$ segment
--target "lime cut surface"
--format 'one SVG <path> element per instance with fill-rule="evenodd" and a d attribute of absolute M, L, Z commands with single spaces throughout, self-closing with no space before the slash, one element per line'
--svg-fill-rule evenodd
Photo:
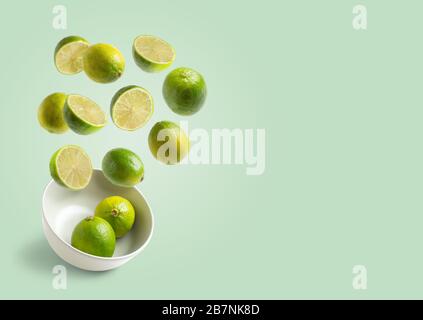
<path fill-rule="evenodd" d="M 85 51 L 89 46 L 89 42 L 85 39 L 81 37 L 77 36 L 70 36 L 61 40 L 56 46 L 54 58 L 56 67 L 59 72 L 63 74 L 70 75 L 80 73 L 83 69 L 83 55 Z"/>
<path fill-rule="evenodd" d="M 69 127 L 76 133 L 84 135 L 96 132 L 105 126 L 106 122 L 106 115 L 98 105 L 93 101 L 83 96 L 77 95 L 69 95 L 66 101 L 64 109 L 64 113 L 65 119 Z"/>
<path fill-rule="evenodd" d="M 80 190 L 86 187 L 90 182 L 92 175 L 92 165 L 90 159 L 83 149 L 78 146 L 72 145 L 64 146 L 54 153 L 50 161 L 50 172 L 53 179 L 59 184 L 73 190 Z"/>
<path fill-rule="evenodd" d="M 163 70 L 169 67 L 174 61 L 176 56 L 175 51 L 172 46 L 165 41 L 157 37 L 149 35 L 140 35 L 134 40 L 133 47 L 133 53 L 134 59 L 137 65 L 143 70 L 147 72 L 158 72 Z"/>
<path fill-rule="evenodd" d="M 138 86 L 128 86 L 119 90 L 114 96 L 111 103 L 111 116 L 116 126 L 125 130 L 132 131 L 143 127 L 151 117 L 154 109 L 152 97 L 148 91 Z"/>

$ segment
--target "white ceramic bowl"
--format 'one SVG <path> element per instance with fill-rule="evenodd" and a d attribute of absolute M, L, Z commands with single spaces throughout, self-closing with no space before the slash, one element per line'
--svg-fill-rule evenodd
<path fill-rule="evenodd" d="M 101 170 L 94 170 L 90 184 L 84 189 L 80 191 L 72 191 L 60 186 L 52 180 L 45 188 L 42 202 L 43 210 L 43 230 L 48 242 L 57 255 L 67 262 L 81 269 L 93 271 L 103 271 L 117 268 L 130 260 L 140 253 L 147 245 L 152 235 L 154 224 L 152 212 L 145 198 L 137 188 L 124 188 L 112 185 L 104 176 Z M 71 246 L 70 241 L 74 227 L 84 218 L 93 214 L 97 205 L 102 199 L 114 195 L 121 196 L 129 200 L 135 208 L 136 216 L 134 225 L 130 232 L 122 238 L 117 240 L 116 247 L 113 257 L 105 258 L 87 254 Z"/>

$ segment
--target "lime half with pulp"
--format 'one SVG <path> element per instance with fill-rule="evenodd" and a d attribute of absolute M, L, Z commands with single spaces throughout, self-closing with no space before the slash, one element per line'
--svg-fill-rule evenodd
<path fill-rule="evenodd" d="M 80 190 L 86 187 L 90 182 L 92 175 L 92 165 L 90 159 L 83 149 L 78 146 L 73 145 L 69 145 L 61 148 L 54 153 L 50 161 L 50 172 L 53 179 L 59 184 L 73 190 Z"/>
<path fill-rule="evenodd" d="M 133 56 L 136 63 L 141 69 L 147 72 L 159 72 L 169 67 L 174 61 L 176 56 L 175 51 L 172 46 L 165 41 L 157 37 L 149 35 L 140 35 L 134 40 L 133 47 Z"/>
<path fill-rule="evenodd" d="M 70 36 L 63 39 L 57 44 L 54 55 L 55 65 L 58 71 L 63 74 L 70 75 L 77 74 L 83 70 L 83 55 L 85 51 L 89 46 L 89 42 L 85 39 L 81 37 L 77 36 Z"/>
<path fill-rule="evenodd" d="M 128 86 L 121 89 L 116 93 L 112 99 L 111 106 L 111 116 L 115 125 L 121 129 L 132 131 L 140 128 L 146 124 L 151 117 L 154 109 L 152 96 L 148 91 L 140 87 L 132 85 L 133 86 Z"/>
<path fill-rule="evenodd" d="M 106 122 L 106 116 L 102 109 L 93 101 L 81 95 L 72 94 L 68 95 L 64 108 L 64 115 L 66 122 L 71 129 L 78 134 L 85 135 L 93 133 L 99 130 L 105 126 Z"/>

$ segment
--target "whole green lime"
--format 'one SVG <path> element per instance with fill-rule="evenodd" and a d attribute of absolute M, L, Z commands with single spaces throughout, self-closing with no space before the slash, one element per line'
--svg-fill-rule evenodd
<path fill-rule="evenodd" d="M 110 182 L 118 186 L 125 187 L 131 187 L 139 183 L 143 180 L 144 174 L 144 166 L 142 161 L 140 157 L 136 154 L 130 150 L 122 148 L 117 148 L 109 151 L 104 157 L 102 161 L 102 169 L 105 176 Z"/>
<path fill-rule="evenodd" d="M 60 134 L 66 132 L 69 128 L 65 121 L 63 113 L 63 109 L 66 101 L 67 95 L 63 93 L 53 93 L 45 98 L 40 105 L 38 109 L 38 119 L 41 126 L 46 130 L 51 133 Z"/>
<path fill-rule="evenodd" d="M 88 77 L 97 82 L 102 83 L 109 83 L 115 81 L 123 74 L 125 67 L 125 60 L 121 52 L 113 46 L 108 44 L 95 44 L 86 49 L 83 58 L 83 68 Z"/>
<path fill-rule="evenodd" d="M 190 146 L 190 142 L 188 137 L 184 130 L 177 125 L 177 124 L 170 121 L 162 121 L 157 123 L 156 123 L 150 131 L 148 141 L 150 150 L 156 159 L 166 164 L 176 164 L 186 157 L 189 152 Z"/>
<path fill-rule="evenodd" d="M 114 231 L 110 224 L 105 220 L 101 218 L 92 216 L 84 219 L 76 226 L 72 234 L 71 242 L 72 246 L 79 250 L 89 254 L 104 257 L 112 257 L 115 249 L 116 240 Z"/>
<path fill-rule="evenodd" d="M 112 196 L 104 199 L 98 204 L 95 210 L 95 216 L 102 218 L 107 221 L 111 225 L 114 230 L 116 237 L 118 238 L 122 237 L 127 234 L 127 232 L 131 230 L 135 220 L 135 212 L 134 208 L 130 202 L 126 199 L 122 197 L 118 196 Z"/>
<path fill-rule="evenodd" d="M 164 98 L 169 107 L 176 113 L 180 115 L 191 115 L 199 111 L 203 105 L 205 101 L 207 93 L 206 84 L 202 75 L 198 72 L 189 68 L 178 68 L 168 74 L 164 82 L 162 90 Z"/>

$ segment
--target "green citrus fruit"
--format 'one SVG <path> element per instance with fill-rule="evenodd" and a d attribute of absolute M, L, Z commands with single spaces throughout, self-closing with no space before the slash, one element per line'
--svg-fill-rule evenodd
<path fill-rule="evenodd" d="M 172 46 L 163 40 L 157 37 L 149 35 L 142 35 L 137 37 L 134 41 L 133 46 L 133 56 L 136 63 L 141 69 L 147 72 L 158 72 L 163 70 L 167 68 L 172 64 L 176 57 L 175 52 Z"/>
<path fill-rule="evenodd" d="M 71 239 L 71 245 L 79 250 L 92 255 L 104 257 L 112 257 L 115 249 L 116 240 L 114 231 L 110 224 L 105 220 L 99 217 L 92 217 L 92 216 L 84 219 L 74 228 Z"/>
<path fill-rule="evenodd" d="M 93 133 L 99 130 L 105 126 L 106 122 L 106 115 L 102 110 L 96 103 L 89 99 L 83 96 L 72 94 L 67 97 L 64 108 L 64 117 L 66 122 L 71 129 L 78 134 L 85 135 Z"/>
<path fill-rule="evenodd" d="M 105 219 L 112 227 L 114 231 L 117 238 L 123 237 L 132 227 L 134 223 L 135 219 L 135 211 L 132 205 L 129 201 L 122 197 L 118 196 L 111 196 L 101 201 L 97 206 L 95 210 L 95 216 Z"/>
<path fill-rule="evenodd" d="M 90 45 L 88 41 L 81 37 L 77 36 L 70 36 L 61 40 L 57 45 L 55 49 L 54 59 L 56 68 L 59 72 L 63 74 L 70 75 L 78 73 L 82 71 L 83 67 L 83 55 L 85 51 Z"/>
<path fill-rule="evenodd" d="M 147 90 L 137 86 L 131 85 L 132 86 L 127 86 L 119 90 L 112 99 L 111 104 L 111 116 L 116 126 L 124 130 L 133 131 L 145 125 L 151 117 L 154 109 L 153 98 Z"/>
<path fill-rule="evenodd" d="M 169 107 L 176 113 L 180 115 L 191 115 L 199 111 L 203 105 L 206 98 L 207 90 L 205 81 L 201 74 L 192 69 L 186 68 L 178 68 L 168 74 L 164 82 L 162 91 L 165 100 Z"/>
<path fill-rule="evenodd" d="M 166 164 L 175 164 L 181 161 L 189 152 L 190 146 L 190 142 L 188 137 L 184 130 L 174 123 L 169 121 L 161 121 L 154 125 L 150 132 L 148 140 L 150 149 L 154 157 L 158 160 Z"/>
<path fill-rule="evenodd" d="M 52 178 L 59 184 L 73 190 L 80 190 L 86 187 L 90 182 L 92 174 L 92 167 L 91 160 L 82 148 L 74 145 L 69 145 L 61 148 L 55 152 L 51 158 L 49 167 Z"/>
<path fill-rule="evenodd" d="M 117 148 L 109 151 L 104 157 L 102 161 L 102 169 L 105 176 L 110 182 L 116 185 L 123 187 L 131 187 L 141 182 L 144 176 L 144 167 L 143 163 L 138 155 L 131 151 L 127 149 L 121 148 Z"/>
<path fill-rule="evenodd" d="M 97 82 L 102 83 L 109 83 L 115 81 L 123 74 L 125 67 L 125 60 L 121 52 L 113 46 L 108 44 L 96 44 L 89 47 L 84 54 L 83 59 L 83 68 L 88 77 Z"/>
<path fill-rule="evenodd" d="M 63 110 L 64 106 L 67 96 L 63 93 L 53 93 L 45 98 L 42 102 L 38 109 L 38 119 L 41 126 L 49 132 L 58 134 L 66 132 L 68 130 L 68 126 L 65 121 L 63 114 Z"/>

